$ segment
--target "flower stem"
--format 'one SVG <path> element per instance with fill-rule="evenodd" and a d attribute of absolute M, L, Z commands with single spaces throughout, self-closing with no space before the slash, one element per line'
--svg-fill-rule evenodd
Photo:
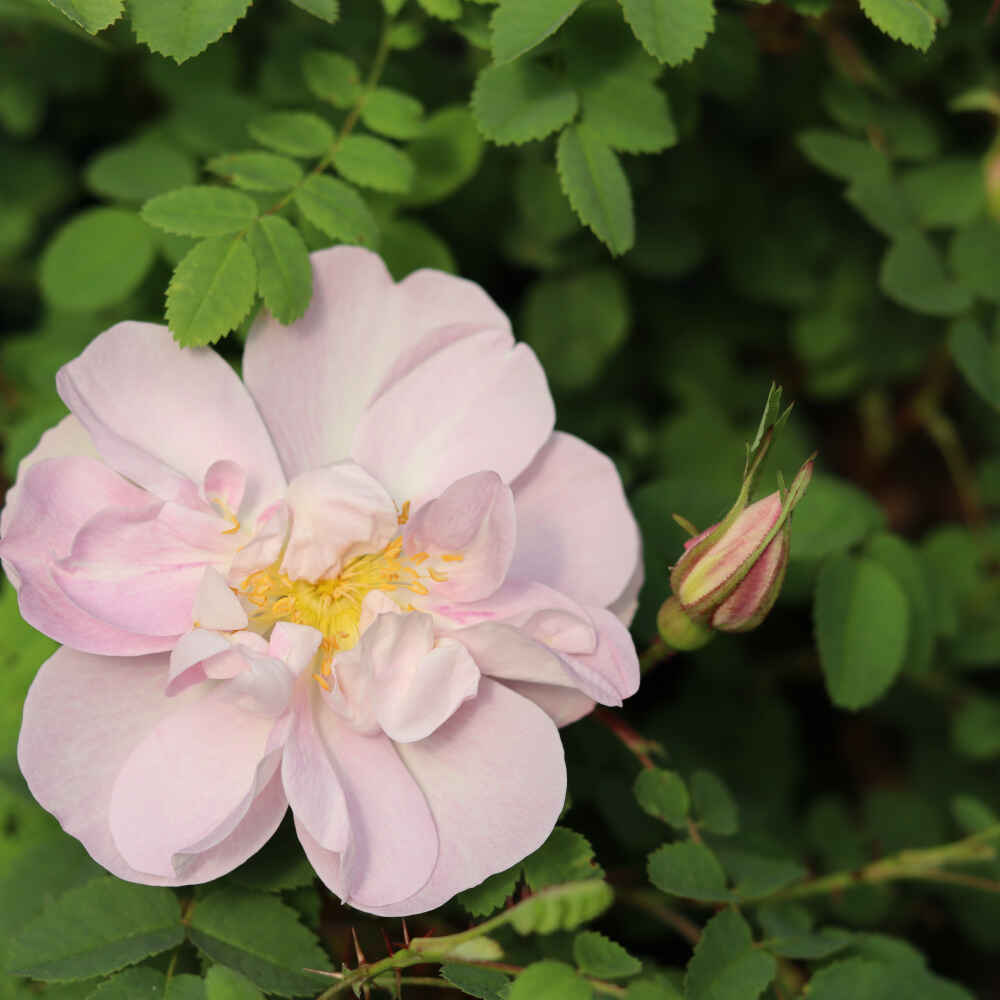
<path fill-rule="evenodd" d="M 672 657 L 676 651 L 668 646 L 661 637 L 657 636 L 643 653 L 639 656 L 640 670 L 643 675 L 660 663 Z"/>

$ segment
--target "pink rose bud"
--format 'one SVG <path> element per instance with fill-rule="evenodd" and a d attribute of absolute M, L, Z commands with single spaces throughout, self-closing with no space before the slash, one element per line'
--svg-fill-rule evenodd
<path fill-rule="evenodd" d="M 802 467 L 788 490 L 777 491 L 751 504 L 746 504 L 747 489 L 743 489 L 737 502 L 724 520 L 689 540 L 685 545 L 685 552 L 671 572 L 672 595 L 659 611 L 658 624 L 663 639 L 673 648 L 687 650 L 698 648 L 709 640 L 715 631 L 742 632 L 755 628 L 763 621 L 775 602 L 783 582 L 788 562 L 791 512 L 803 495 L 811 477 L 813 462 L 811 457 Z"/>

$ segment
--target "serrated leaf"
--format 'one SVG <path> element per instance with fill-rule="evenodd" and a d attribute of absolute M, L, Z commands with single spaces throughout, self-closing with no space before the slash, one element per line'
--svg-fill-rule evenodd
<path fill-rule="evenodd" d="M 536 892 L 548 886 L 603 876 L 603 871 L 594 860 L 594 852 L 588 840 L 580 834 L 565 827 L 556 826 L 544 844 L 524 860 L 523 865 L 525 879 L 532 890 Z"/>
<path fill-rule="evenodd" d="M 876 1000 L 885 995 L 884 972 L 879 963 L 860 958 L 850 958 L 835 962 L 816 972 L 810 981 L 809 992 L 810 1000 Z"/>
<path fill-rule="evenodd" d="M 255 299 L 257 283 L 257 270 L 253 255 L 242 237 L 221 236 L 199 242 L 177 266 L 167 291 L 166 310 L 168 325 L 176 341 L 182 346 L 204 346 L 215 342 L 237 326 L 248 313 Z"/>
<path fill-rule="evenodd" d="M 932 5 L 924 0 L 860 0 L 861 7 L 866 15 L 875 25 L 892 38 L 914 47 L 921 51 L 926 51 L 935 37 L 937 22 L 932 11 Z"/>
<path fill-rule="evenodd" d="M 972 298 L 968 291 L 947 276 L 939 251 L 919 229 L 900 234 L 883 259 L 879 277 L 880 286 L 886 295 L 900 304 L 914 311 L 936 316 L 954 316 L 971 307 Z"/>
<path fill-rule="evenodd" d="M 422 205 L 442 200 L 468 181 L 477 172 L 482 156 L 484 142 L 471 112 L 463 105 L 443 108 L 429 116 L 426 120 L 420 137 L 408 143 L 407 150 L 416 168 L 416 175 L 412 188 L 404 198 L 405 204 Z"/>
<path fill-rule="evenodd" d="M 342 181 L 323 175 L 316 175 L 309 178 L 294 196 L 296 203 L 307 220 L 333 238 L 352 244 L 360 244 L 373 248 L 377 246 L 379 240 L 377 223 L 359 193 Z"/>
<path fill-rule="evenodd" d="M 849 136 L 831 129 L 809 129 L 798 134 L 796 142 L 805 157 L 816 166 L 838 178 L 862 184 L 869 184 L 884 181 L 889 178 L 889 161 L 886 156 L 867 141 Z"/>
<path fill-rule="evenodd" d="M 745 898 L 767 896 L 786 886 L 804 879 L 808 873 L 802 865 L 792 860 L 769 857 L 734 847 L 720 847 L 716 848 L 718 857 L 733 883 L 733 893 Z"/>
<path fill-rule="evenodd" d="M 216 186 L 202 185 L 180 188 L 155 197 L 145 203 L 141 213 L 144 221 L 169 233 L 201 237 L 221 236 L 247 229 L 258 216 L 258 207 L 252 198 L 239 192 Z"/>
<path fill-rule="evenodd" d="M 576 934 L 573 943 L 574 960 L 582 973 L 601 979 L 612 979 L 625 978 L 638 974 L 642 969 L 642 963 L 629 954 L 621 945 L 594 931 L 586 931 Z"/>
<path fill-rule="evenodd" d="M 250 980 L 235 970 L 221 965 L 213 965 L 208 971 L 205 978 L 205 994 L 206 1000 L 264 1000 L 263 996 Z"/>
<path fill-rule="evenodd" d="M 418 0 L 419 5 L 431 16 L 443 20 L 451 21 L 461 17 L 462 9 L 460 0 Z"/>
<path fill-rule="evenodd" d="M 334 141 L 334 132 L 330 125 L 317 115 L 307 112 L 289 111 L 285 112 L 272 112 L 256 119 L 248 125 L 248 131 L 256 141 L 281 153 L 298 157 L 315 157 L 327 153 Z"/>
<path fill-rule="evenodd" d="M 705 43 L 714 26 L 715 9 L 713 0 L 620 0 L 626 20 L 645 49 L 661 62 L 676 66 L 689 60 Z"/>
<path fill-rule="evenodd" d="M 675 772 L 658 768 L 648 768 L 641 770 L 635 781 L 634 792 L 640 806 L 649 814 L 679 828 L 686 827 L 690 799 L 688 790 L 682 778 Z"/>
<path fill-rule="evenodd" d="M 440 973 L 443 978 L 457 987 L 465 994 L 483 1000 L 501 1000 L 500 990 L 511 982 L 509 977 L 499 970 L 447 963 L 440 967 Z"/>
<path fill-rule="evenodd" d="M 839 707 L 856 710 L 871 704 L 885 693 L 902 667 L 908 639 L 909 612 L 904 591 L 888 571 L 872 559 L 837 555 L 825 563 L 818 578 L 814 601 L 814 621 L 821 665 L 831 700 Z"/>
<path fill-rule="evenodd" d="M 508 63 L 488 67 L 479 74 L 472 95 L 472 108 L 482 133 L 498 144 L 522 143 L 543 138 L 575 118 L 579 104 L 577 94 L 566 78 L 529 59 L 519 59 Z"/>
<path fill-rule="evenodd" d="M 510 910 L 510 924 L 522 935 L 535 933 L 546 934 L 561 930 L 571 930 L 599 915 L 612 904 L 614 897 L 610 886 L 600 878 L 549 887 L 524 900 Z"/>
<path fill-rule="evenodd" d="M 630 983 L 625 995 L 625 1000 L 683 1000 L 682 994 L 670 979 L 662 973 Z"/>
<path fill-rule="evenodd" d="M 249 8 L 252 0 L 173 0 L 169 4 L 158 0 L 128 0 L 132 26 L 138 40 L 154 51 L 172 58 L 180 63 L 200 53 L 210 44 L 229 32 Z"/>
<path fill-rule="evenodd" d="M 493 56 L 496 64 L 507 62 L 515 59 L 536 46 L 556 31 L 579 6 L 582 0 L 502 0 L 493 15 L 491 23 Z"/>
<path fill-rule="evenodd" d="M 706 845 L 689 841 L 682 841 L 663 845 L 648 856 L 648 872 L 651 882 L 660 890 L 669 894 L 702 901 L 721 902 L 730 900 L 733 896 L 726 887 L 725 873 L 712 851 Z"/>
<path fill-rule="evenodd" d="M 305 313 L 312 295 L 312 272 L 307 248 L 299 232 L 283 218 L 273 215 L 261 217 L 249 231 L 247 239 L 257 265 L 258 288 L 267 308 L 283 324 L 291 323 Z"/>
<path fill-rule="evenodd" d="M 109 877 L 101 877 L 64 894 L 21 930 L 11 942 L 7 965 L 16 974 L 39 979 L 65 981 L 107 974 L 180 944 L 185 938 L 178 903 L 173 893 L 166 889 L 132 884 Z"/>
<path fill-rule="evenodd" d="M 614 149 L 629 153 L 658 152 L 677 143 L 677 132 L 665 93 L 641 72 L 629 67 L 623 70 L 604 69 L 600 72 L 573 74 L 573 80 L 580 94 L 583 121 L 598 132 L 604 141 Z"/>
<path fill-rule="evenodd" d="M 48 0 L 54 7 L 90 34 L 95 34 L 107 27 L 121 16 L 123 8 L 123 0 Z"/>
<path fill-rule="evenodd" d="M 371 136 L 349 135 L 340 144 L 333 156 L 333 164 L 345 179 L 362 186 L 388 193 L 406 193 L 412 187 L 415 173 L 414 163 L 402 149 L 386 141 Z"/>
<path fill-rule="evenodd" d="M 492 875 L 478 885 L 459 893 L 456 899 L 472 916 L 485 917 L 499 909 L 514 892 L 520 878 L 521 864 L 519 863 L 509 869 Z"/>
<path fill-rule="evenodd" d="M 172 189 L 192 184 L 198 175 L 193 158 L 164 141 L 153 139 L 141 139 L 104 149 L 87 164 L 84 175 L 86 184 L 90 190 L 105 197 L 127 201 L 141 202 Z"/>
<path fill-rule="evenodd" d="M 361 107 L 361 120 L 374 132 L 387 136 L 391 139 L 413 139 L 424 130 L 424 107 L 416 98 L 390 87 L 376 87 L 366 98 Z"/>
<path fill-rule="evenodd" d="M 294 5 L 312 15 L 328 23 L 332 24 L 336 22 L 339 16 L 339 0 L 290 0 Z"/>
<path fill-rule="evenodd" d="M 580 219 L 606 244 L 614 255 L 624 254 L 632 247 L 636 235 L 630 186 L 616 155 L 593 130 L 581 125 L 568 127 L 561 133 L 557 148 L 557 162 L 562 188 Z"/>
<path fill-rule="evenodd" d="M 315 878 L 315 873 L 304 855 L 291 823 L 286 820 L 264 847 L 228 876 L 232 881 L 245 888 L 271 892 L 310 886 Z"/>
<path fill-rule="evenodd" d="M 300 924 L 296 912 L 272 896 L 223 888 L 198 901 L 191 914 L 189 935 L 193 943 L 215 961 L 238 971 L 265 992 L 288 996 L 304 993 L 312 994 L 322 989 L 326 981 L 319 976 L 303 972 L 305 968 L 324 968 L 330 964 L 312 933 Z"/>
<path fill-rule="evenodd" d="M 911 168 L 902 175 L 901 186 L 906 198 L 914 208 L 921 224 L 927 227 L 956 227 L 970 223 L 983 213 L 986 203 L 986 193 L 981 162 L 975 157 L 950 157 Z"/>
<path fill-rule="evenodd" d="M 206 1000 L 205 987 L 205 982 L 201 977 L 190 974 L 180 974 L 172 977 L 168 982 L 166 987 L 165 1000 Z"/>
<path fill-rule="evenodd" d="M 104 982 L 88 996 L 88 1000 L 161 1000 L 165 995 L 165 978 L 163 972 L 147 967 L 125 969 Z"/>
<path fill-rule="evenodd" d="M 827 475 L 815 474 L 811 480 L 808 491 L 794 512 L 791 534 L 791 558 L 815 560 L 845 550 L 861 540 L 868 534 L 884 526 L 885 514 L 864 491 L 850 483 Z"/>
<path fill-rule="evenodd" d="M 528 965 L 515 980 L 508 1000 L 579 1000 L 591 1000 L 593 993 L 591 986 L 568 965 L 554 960 L 545 960 Z"/>
<path fill-rule="evenodd" d="M 950 243 L 948 257 L 950 266 L 960 284 L 976 295 L 988 301 L 1000 303 L 1000 282 L 997 275 L 997 262 L 1000 258 L 1000 222 L 990 217 L 985 217 L 970 224 L 957 232 Z"/>
<path fill-rule="evenodd" d="M 54 307 L 72 310 L 90 310 L 102 308 L 119 302 L 137 287 L 152 266 L 155 251 L 152 235 L 148 228 L 134 212 L 119 208 L 102 207 L 84 210 L 58 230 L 41 257 L 39 278 L 43 298 Z"/>
<path fill-rule="evenodd" d="M 324 50 L 314 50 L 306 53 L 302 61 L 303 74 L 307 86 L 314 95 L 340 108 L 349 108 L 359 99 L 363 90 L 361 74 L 355 62 L 341 53 Z"/>
<path fill-rule="evenodd" d="M 302 168 L 293 160 L 277 154 L 258 151 L 225 154 L 211 159 L 206 164 L 206 169 L 245 190 L 262 191 L 285 191 L 295 186 L 303 178 Z"/>
<path fill-rule="evenodd" d="M 707 923 L 687 968 L 685 980 L 685 1000 L 756 1000 L 775 976 L 776 960 L 767 953 L 754 949 L 751 932 L 747 923 L 735 910 L 725 909 Z"/>
<path fill-rule="evenodd" d="M 694 773 L 689 782 L 693 807 L 700 825 L 709 832 L 724 835 L 730 835 L 736 833 L 739 827 L 739 811 L 736 803 L 724 782 L 713 773 L 705 770 L 699 770 Z"/>

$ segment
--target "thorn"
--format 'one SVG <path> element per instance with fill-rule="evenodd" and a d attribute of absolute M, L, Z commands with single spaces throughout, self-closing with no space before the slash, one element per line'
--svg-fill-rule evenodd
<path fill-rule="evenodd" d="M 356 955 L 359 964 L 366 964 L 367 960 L 360 945 L 356 930 L 352 925 L 351 931 Z"/>
<path fill-rule="evenodd" d="M 407 924 L 405 918 L 402 918 L 401 922 L 402 924 L 403 938 L 406 946 L 409 947 L 410 943 L 410 937 Z"/>
<path fill-rule="evenodd" d="M 395 953 L 389 937 L 384 927 L 380 926 L 380 931 L 382 935 L 389 955 L 391 956 Z"/>

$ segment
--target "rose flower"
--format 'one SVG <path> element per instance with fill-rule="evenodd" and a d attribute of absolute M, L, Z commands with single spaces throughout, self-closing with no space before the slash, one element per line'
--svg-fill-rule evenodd
<path fill-rule="evenodd" d="M 557 729 L 601 704 L 616 705 L 638 688 L 638 663 L 627 629 L 641 577 L 638 533 L 612 462 L 576 437 L 553 431 L 554 409 L 542 369 L 529 347 L 515 345 L 507 318 L 477 285 L 442 273 L 421 270 L 395 285 L 378 256 L 359 248 L 339 247 L 313 255 L 314 296 L 306 316 L 286 328 L 264 314 L 251 329 L 243 360 L 244 381 L 210 349 L 180 349 L 163 326 L 126 321 L 105 332 L 58 374 L 58 390 L 71 412 L 22 463 L 0 520 L 0 553 L 27 622 L 65 645 L 41 667 L 27 698 L 17 754 L 31 792 L 101 865 L 123 879 L 162 886 L 214 880 L 243 862 L 270 838 L 290 805 L 305 853 L 325 885 L 354 907 L 386 916 L 426 911 L 524 857 L 546 840 L 565 801 L 565 763 Z"/>

